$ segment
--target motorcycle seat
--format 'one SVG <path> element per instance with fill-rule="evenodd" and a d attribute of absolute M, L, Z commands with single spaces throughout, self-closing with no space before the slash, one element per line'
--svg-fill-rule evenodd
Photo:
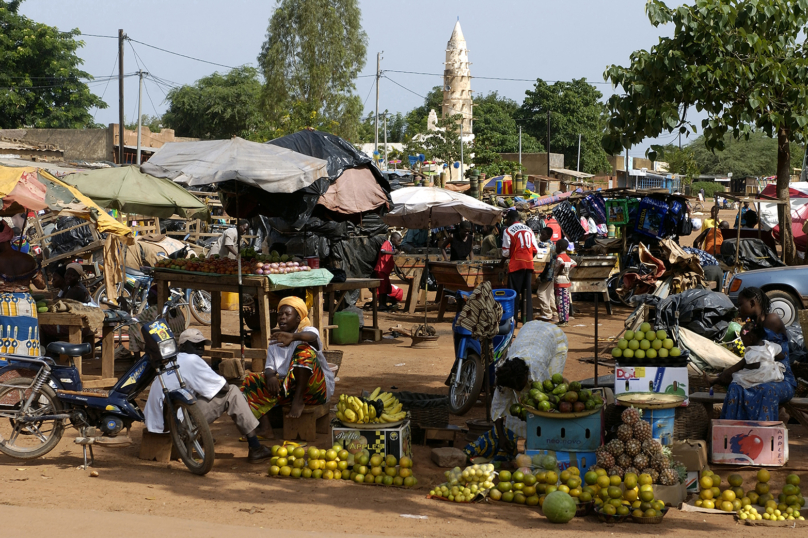
<path fill-rule="evenodd" d="M 131 276 L 139 277 L 143 277 L 147 276 L 146 274 L 138 270 L 128 267 L 126 267 L 126 273 Z"/>
<path fill-rule="evenodd" d="M 63 355 L 71 357 L 79 357 L 88 354 L 92 351 L 92 347 L 90 343 L 74 344 L 63 342 L 53 342 L 47 345 L 47 351 L 53 354 Z"/>

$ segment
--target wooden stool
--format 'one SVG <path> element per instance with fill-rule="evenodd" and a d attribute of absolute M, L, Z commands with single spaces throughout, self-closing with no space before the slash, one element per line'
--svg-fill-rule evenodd
<path fill-rule="evenodd" d="M 174 446 L 169 433 L 157 434 L 148 431 L 144 428 L 142 434 L 142 439 L 138 458 L 149 461 L 156 461 L 160 463 L 169 463 L 171 459 L 178 459 L 179 456 Z"/>
<path fill-rule="evenodd" d="M 308 441 L 316 441 L 318 433 L 328 434 L 330 430 L 330 413 L 328 404 L 324 404 L 319 406 L 305 406 L 303 412 L 299 418 L 290 420 L 287 416 L 292 406 L 283 406 L 283 436 L 284 440 L 292 441 L 296 440 L 299 436 L 301 440 Z"/>
<path fill-rule="evenodd" d="M 465 435 L 467 431 L 455 425 L 449 425 L 446 427 L 423 427 L 424 436 L 423 443 L 425 446 L 428 441 L 448 441 L 453 448 L 463 448 L 467 443 L 465 440 Z"/>

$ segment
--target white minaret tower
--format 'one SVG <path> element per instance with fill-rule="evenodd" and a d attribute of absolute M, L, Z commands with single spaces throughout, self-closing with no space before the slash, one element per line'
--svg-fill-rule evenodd
<path fill-rule="evenodd" d="M 442 110 L 442 117 L 447 117 L 458 114 L 463 115 L 463 138 L 468 139 L 472 133 L 472 91 L 470 85 L 470 75 L 467 45 L 461 29 L 459 16 L 446 49 Z"/>

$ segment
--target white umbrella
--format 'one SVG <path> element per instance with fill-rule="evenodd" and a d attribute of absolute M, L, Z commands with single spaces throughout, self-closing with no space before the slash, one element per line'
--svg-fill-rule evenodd
<path fill-rule="evenodd" d="M 433 187 L 409 187 L 392 191 L 391 196 L 395 206 L 384 218 L 385 222 L 389 225 L 421 229 L 454 225 L 465 219 L 480 225 L 492 225 L 498 223 L 502 217 L 502 209 L 492 206 L 466 195 L 449 190 Z"/>
<path fill-rule="evenodd" d="M 478 225 L 494 225 L 502 219 L 502 210 L 463 194 L 448 190 L 434 187 L 408 187 L 391 192 L 391 197 L 394 203 L 394 209 L 384 216 L 384 221 L 389 225 L 420 229 L 427 228 L 430 235 L 432 227 L 441 227 L 460 223 L 464 218 Z M 424 329 L 427 325 L 427 309 L 425 303 L 425 318 Z M 428 283 L 428 254 L 425 266 Z"/>
<path fill-rule="evenodd" d="M 220 140 L 166 143 L 140 168 L 144 172 L 154 176 L 168 178 L 191 186 L 211 184 L 234 180 L 256 187 L 271 193 L 292 193 L 309 186 L 317 180 L 328 176 L 326 161 L 270 144 L 256 143 L 236 137 L 228 140 Z"/>

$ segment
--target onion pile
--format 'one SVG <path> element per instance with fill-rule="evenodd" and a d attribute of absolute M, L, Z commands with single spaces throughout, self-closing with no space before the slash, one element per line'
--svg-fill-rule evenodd
<path fill-rule="evenodd" d="M 307 265 L 297 262 L 291 262 L 269 263 L 256 262 L 250 266 L 250 273 L 260 275 L 285 274 L 310 271 L 312 269 Z"/>

